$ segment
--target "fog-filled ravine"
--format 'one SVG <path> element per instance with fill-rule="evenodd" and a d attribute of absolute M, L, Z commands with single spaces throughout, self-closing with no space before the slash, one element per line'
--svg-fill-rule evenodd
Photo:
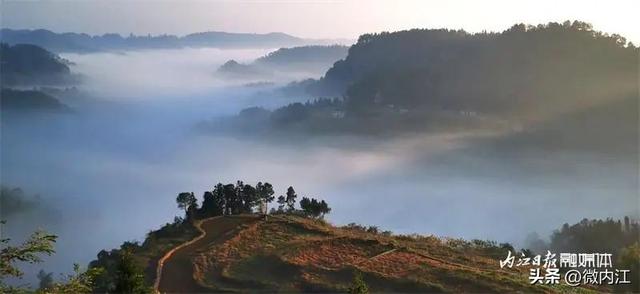
<path fill-rule="evenodd" d="M 217 183 L 241 180 L 251 183 L 267 181 L 274 185 L 278 196 L 291 184 L 301 196 L 321 197 L 331 204 L 332 210 L 327 219 L 334 224 L 362 223 L 398 233 L 413 233 L 504 241 L 521 244 L 528 234 L 535 231 L 544 236 L 565 222 L 573 223 L 585 218 L 639 216 L 637 157 L 604 155 L 595 152 L 545 148 L 522 151 L 503 146 L 497 150 L 485 142 L 508 136 L 509 130 L 461 130 L 379 139 L 370 136 L 336 135 L 257 138 L 203 132 L 196 127 L 201 122 L 234 114 L 248 106 L 264 106 L 271 109 L 302 98 L 279 97 L 269 91 L 273 86 L 311 77 L 320 77 L 321 73 L 289 73 L 265 79 L 239 80 L 217 76 L 216 69 L 230 59 L 247 63 L 271 51 L 267 49 L 222 50 L 201 48 L 110 52 L 60 55 L 73 63 L 72 70 L 83 77 L 75 96 L 60 100 L 74 109 L 71 113 L 23 114 L 2 117 L 1 183 L 8 187 L 21 187 L 27 195 L 39 195 L 36 206 L 8 217 L 4 233 L 19 240 L 38 227 L 59 235 L 55 255 L 46 258 L 45 263 L 30 267 L 27 276 L 33 278 L 38 270 L 68 272 L 73 261 L 85 265 L 101 249 L 118 247 L 124 240 L 142 240 L 148 231 L 170 221 L 181 213 L 174 203 L 178 192 L 193 191 L 199 197 Z"/>

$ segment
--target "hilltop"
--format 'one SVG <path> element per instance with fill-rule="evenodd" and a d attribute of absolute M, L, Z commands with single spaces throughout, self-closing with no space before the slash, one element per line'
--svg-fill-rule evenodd
<path fill-rule="evenodd" d="M 212 290 L 240 290 L 261 289 L 267 291 L 343 292 L 350 287 L 355 273 L 360 271 L 372 291 L 398 292 L 489 291 L 543 290 L 531 287 L 519 272 L 500 271 L 489 248 L 470 248 L 463 251 L 447 244 L 434 237 L 393 236 L 364 230 L 356 226 L 340 228 L 318 220 L 313 220 L 292 215 L 269 216 L 267 221 L 245 221 L 233 236 L 224 241 L 200 248 L 200 252 L 193 259 L 196 281 Z M 230 220 L 218 220 L 225 223 Z"/>
<path fill-rule="evenodd" d="M 196 222 L 196 226 L 206 232 L 203 238 L 179 248 L 164 261 L 163 274 L 158 284 L 160 292 L 188 291 L 205 292 L 228 291 L 343 292 L 348 290 L 356 273 L 361 273 L 370 290 L 374 292 L 513 292 L 517 291 L 536 292 L 556 292 L 562 289 L 529 284 L 525 269 L 500 269 L 498 261 L 505 253 L 509 245 L 476 240 L 472 242 L 455 239 L 443 239 L 432 236 L 394 235 L 388 232 L 380 232 L 374 227 L 368 228 L 353 224 L 339 228 L 319 219 L 312 219 L 290 214 L 269 215 L 266 220 L 251 214 L 229 216 L 219 216 Z M 122 248 L 129 246 L 140 264 L 145 264 L 147 283 L 152 284 L 156 277 L 156 267 L 160 258 L 172 248 L 181 244 L 177 240 L 188 241 L 196 236 L 193 226 L 184 222 L 178 225 L 188 229 L 172 236 L 158 236 L 153 232 L 141 246 L 129 243 Z M 118 254 L 116 249 L 110 253 L 102 252 L 98 255 L 103 261 L 93 261 L 92 266 L 105 266 L 105 256 Z"/>
<path fill-rule="evenodd" d="M 0 81 L 4 87 L 12 86 L 51 85 L 67 84 L 77 82 L 78 77 L 73 75 L 69 67 L 70 62 L 51 52 L 39 46 L 28 44 L 9 45 L 5 43 L 0 43 L 0 70 L 2 74 Z"/>
<path fill-rule="evenodd" d="M 418 235 L 398 235 L 388 231 L 381 231 L 375 226 L 366 227 L 354 223 L 339 227 L 326 222 L 323 217 L 332 210 L 324 200 L 303 197 L 296 206 L 298 195 L 292 186 L 287 188 L 286 193 L 277 197 L 276 206 L 267 213 L 267 204 L 276 200 L 274 188 L 270 183 L 258 182 L 255 186 L 239 181 L 229 184 L 218 183 L 213 190 L 204 192 L 201 206 L 193 192 L 180 192 L 175 200 L 179 208 L 184 209 L 185 217 L 178 217 L 158 230 L 149 233 L 143 243 L 126 242 L 118 249 L 100 252 L 97 259 L 90 263 L 89 268 L 100 270 L 101 274 L 92 283 L 93 292 L 108 292 L 133 288 L 131 281 L 136 281 L 135 287 L 151 287 L 162 293 L 253 292 L 346 292 L 360 281 L 372 292 L 536 292 L 551 293 L 573 291 L 612 290 L 608 288 L 595 289 L 592 285 L 572 289 L 566 284 L 529 283 L 529 270 L 536 267 L 527 266 L 501 267 L 501 262 L 507 255 L 532 256 L 536 253 L 529 249 L 517 250 L 507 242 L 499 244 L 493 241 L 455 239 Z M 640 225 L 626 217 L 624 222 L 611 220 L 584 220 L 572 226 L 566 224 L 552 235 L 550 245 L 540 240 L 534 248 L 538 254 L 552 251 L 569 250 L 573 252 L 609 252 L 620 253 L 615 262 L 625 269 L 636 268 L 640 246 L 635 243 L 640 232 Z M 122 265 L 130 264 L 128 274 L 123 275 Z M 610 240 L 606 245 L 598 242 L 603 239 Z M 130 286 L 117 288 L 124 283 Z"/>

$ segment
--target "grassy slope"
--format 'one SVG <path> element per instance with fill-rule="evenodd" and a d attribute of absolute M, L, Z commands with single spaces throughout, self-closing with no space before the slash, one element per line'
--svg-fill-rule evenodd
<path fill-rule="evenodd" d="M 512 292 L 516 291 L 537 292 L 561 292 L 583 290 L 560 287 L 532 286 L 528 283 L 526 269 L 500 270 L 497 259 L 483 249 L 465 246 L 461 247 L 456 240 L 444 240 L 433 237 L 392 236 L 369 233 L 359 230 L 334 227 L 323 222 L 292 216 L 270 216 L 267 222 L 262 221 L 241 224 L 233 237 L 202 245 L 193 256 L 194 274 L 199 283 L 214 290 L 243 291 L 251 290 L 280 291 L 317 291 L 328 292 L 345 291 L 350 285 L 356 271 L 360 271 L 372 291 L 417 292 Z"/>

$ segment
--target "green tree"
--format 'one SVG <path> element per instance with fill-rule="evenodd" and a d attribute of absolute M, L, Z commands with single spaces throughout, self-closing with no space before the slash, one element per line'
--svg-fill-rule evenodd
<path fill-rule="evenodd" d="M 74 273 L 67 276 L 64 282 L 55 283 L 50 287 L 40 291 L 40 293 L 63 294 L 83 294 L 94 293 L 95 291 L 94 287 L 97 277 L 103 274 L 104 270 L 103 268 L 91 268 L 84 272 L 80 270 L 80 266 L 78 264 L 74 264 Z"/>
<path fill-rule="evenodd" d="M 226 215 L 237 214 L 239 211 L 240 206 L 240 202 L 238 198 L 237 193 L 236 187 L 232 184 L 226 184 L 228 185 L 224 185 L 222 190 L 225 202 L 225 213 Z"/>
<path fill-rule="evenodd" d="M 270 183 L 266 182 L 263 184 L 262 182 L 258 182 L 256 186 L 257 194 L 259 201 L 265 204 L 265 210 L 266 212 L 268 208 L 267 205 L 274 200 L 275 197 L 273 196 L 274 192 L 273 187 Z"/>
<path fill-rule="evenodd" d="M 286 202 L 289 211 L 294 211 L 295 207 L 294 208 L 296 201 L 297 195 L 293 187 L 291 186 L 287 189 L 286 196 Z"/>
<path fill-rule="evenodd" d="M 115 286 L 115 293 L 151 293 L 150 289 L 145 285 L 143 272 L 136 262 L 130 251 L 124 250 L 121 254 L 119 262 L 117 266 Z"/>
<path fill-rule="evenodd" d="M 201 213 L 204 217 L 208 217 L 220 215 L 224 214 L 225 200 L 224 202 L 223 185 L 219 182 L 214 188 L 214 190 L 210 192 L 208 191 L 204 193 L 202 206 Z"/>
<path fill-rule="evenodd" d="M 316 218 L 320 217 L 324 217 L 325 214 L 330 212 L 331 210 L 328 205 L 324 200 L 320 201 L 314 198 L 303 197 L 300 202 L 300 206 L 305 215 Z"/>
<path fill-rule="evenodd" d="M 312 206 L 311 201 L 310 199 L 306 197 L 302 197 L 299 204 L 300 204 L 301 211 L 307 215 L 310 215 L 312 211 Z"/>
<path fill-rule="evenodd" d="M 189 214 L 188 213 L 188 209 L 194 205 L 197 204 L 197 200 L 193 193 L 194 192 L 182 192 L 177 196 L 176 201 L 178 205 L 178 208 L 182 209 L 185 211 L 185 215 Z"/>
<path fill-rule="evenodd" d="M 322 218 L 324 218 L 325 214 L 326 214 L 330 213 L 331 209 L 328 205 L 323 199 L 319 204 L 318 210 L 321 215 Z"/>
<path fill-rule="evenodd" d="M 362 273 L 358 272 L 357 272 L 354 277 L 352 284 L 352 286 L 348 289 L 348 293 L 353 294 L 365 294 L 369 293 L 369 290 L 367 285 L 364 280 Z"/>
<path fill-rule="evenodd" d="M 616 292 L 621 292 L 640 293 L 640 243 L 636 243 L 621 250 L 621 252 L 618 258 L 618 268 L 625 270 L 629 270 L 629 273 L 627 275 L 627 280 L 631 282 L 630 284 L 620 284 L 615 287 Z"/>
<path fill-rule="evenodd" d="M 32 264 L 42 262 L 41 255 L 51 255 L 55 252 L 54 245 L 58 236 L 49 234 L 43 231 L 36 231 L 24 242 L 20 245 L 14 246 L 9 245 L 10 239 L 8 238 L 0 239 L 0 247 L 3 247 L 0 251 L 0 293 L 8 293 L 17 291 L 19 289 L 3 284 L 4 279 L 8 277 L 14 277 L 21 278 L 24 273 L 15 265 L 19 262 L 24 262 Z M 0 221 L 0 225 L 4 224 L 4 221 Z"/>
<path fill-rule="evenodd" d="M 257 193 L 257 189 L 250 185 L 244 183 L 239 190 L 239 196 L 241 203 L 241 209 L 240 213 L 249 213 L 253 212 L 253 208 L 257 205 L 259 201 L 259 197 Z M 243 182 L 238 182 L 241 183 Z"/>

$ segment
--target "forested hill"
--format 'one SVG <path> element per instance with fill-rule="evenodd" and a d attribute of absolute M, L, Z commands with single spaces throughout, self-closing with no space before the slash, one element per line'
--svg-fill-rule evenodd
<path fill-rule="evenodd" d="M 18 90 L 6 88 L 0 88 L 0 110 L 4 115 L 8 111 L 13 111 L 17 110 L 22 111 L 38 111 L 61 112 L 68 112 L 70 108 L 54 97 L 41 91 L 33 90 Z"/>
<path fill-rule="evenodd" d="M 218 73 L 227 74 L 231 74 L 233 78 L 242 77 L 263 76 L 270 77 L 274 75 L 274 71 L 280 72 L 287 71 L 296 71 L 317 73 L 317 76 L 321 75 L 337 61 L 344 58 L 347 54 L 348 47 L 340 45 L 331 45 L 329 46 L 317 45 L 281 48 L 257 59 L 250 63 L 245 64 L 230 60 L 218 68 Z"/>
<path fill-rule="evenodd" d="M 467 110 L 489 113 L 527 115 L 556 112 L 619 98 L 638 97 L 638 59 L 639 49 L 619 35 L 609 35 L 594 31 L 588 23 L 567 21 L 561 24 L 557 23 L 535 26 L 518 24 L 501 33 L 485 33 L 471 34 L 464 31 L 419 29 L 398 32 L 362 35 L 356 44 L 349 49 L 348 56 L 334 65 L 321 80 L 306 87 L 307 91 L 317 95 L 340 96 L 345 94 L 347 110 L 352 113 L 365 112 L 373 108 L 390 106 L 398 108 L 435 110 L 440 109 Z"/>
<path fill-rule="evenodd" d="M 56 84 L 72 82 L 73 78 L 69 66 L 69 62 L 50 52 L 45 49 L 35 45 L 25 44 L 9 45 L 5 43 L 0 43 L 0 69 L 2 73 L 1 80 L 3 87 L 19 85 L 31 85 Z"/>
<path fill-rule="evenodd" d="M 315 45 L 313 46 L 304 46 L 289 48 L 281 48 L 260 58 L 255 61 L 256 64 L 275 66 L 288 66 L 292 64 L 323 63 L 331 64 L 347 56 L 348 47 L 339 45 L 323 46 Z"/>

